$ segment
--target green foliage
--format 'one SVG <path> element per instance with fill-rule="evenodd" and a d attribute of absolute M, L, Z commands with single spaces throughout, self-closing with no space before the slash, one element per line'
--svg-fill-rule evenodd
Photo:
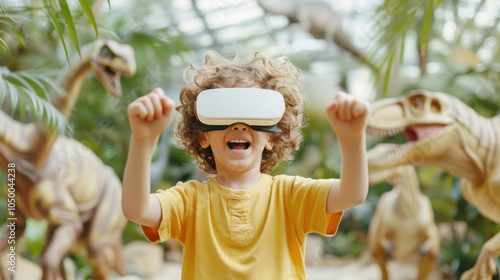
<path fill-rule="evenodd" d="M 372 56 L 376 58 L 375 61 L 377 67 L 381 72 L 375 74 L 384 76 L 383 92 L 386 93 L 389 83 L 389 77 L 394 60 L 399 59 L 398 63 L 401 64 L 403 60 L 403 56 L 407 35 L 413 32 L 419 32 L 420 51 L 425 52 L 426 47 L 428 40 L 434 9 L 440 4 L 440 0 L 436 3 L 432 0 L 409 0 L 405 1 L 395 0 L 385 0 L 378 10 L 375 16 L 376 28 L 372 49 Z M 424 22 L 423 27 L 419 30 L 415 30 L 415 26 L 420 24 L 420 22 Z"/>
<path fill-rule="evenodd" d="M 364 252 L 366 248 L 366 244 L 360 240 L 355 231 L 349 231 L 347 232 L 343 231 L 336 234 L 334 238 L 325 238 L 325 244 L 324 253 L 339 256 L 351 256 L 358 257 Z"/>
<path fill-rule="evenodd" d="M 64 131 L 66 123 L 65 119 L 59 111 L 55 110 L 53 106 L 50 102 L 50 95 L 47 93 L 54 92 L 64 95 L 62 87 L 53 82 L 53 77 L 47 75 L 50 71 L 43 73 L 40 71 L 31 71 L 27 70 L 23 71 L 12 72 L 6 67 L 0 66 L 0 106 L 7 97 L 10 101 L 10 108 L 20 108 L 21 120 L 23 120 L 25 111 L 24 108 L 25 103 L 28 103 L 30 112 L 37 112 L 31 115 L 35 123 L 39 119 L 43 119 L 45 125 L 51 128 L 55 128 L 60 132 Z M 12 116 L 16 111 L 12 109 Z"/>
<path fill-rule="evenodd" d="M 326 120 L 324 110 L 316 110 L 316 108 L 306 108 L 304 115 L 306 119 L 305 125 L 303 129 L 304 138 L 300 148 L 297 152 L 293 161 L 287 165 L 283 172 L 289 174 L 293 174 L 307 177 L 322 178 L 338 178 L 340 173 L 340 150 L 338 146 L 336 137 L 327 121 Z"/>
<path fill-rule="evenodd" d="M 26 25 L 30 28 L 42 34 L 47 32 L 41 28 L 45 24 L 39 24 L 48 20 L 51 25 L 52 29 L 55 29 L 64 48 L 68 64 L 70 63 L 69 59 L 69 55 L 64 34 L 67 28 L 74 45 L 79 53 L 79 42 L 74 18 L 81 14 L 85 14 L 98 36 L 97 25 L 94 17 L 89 0 L 79 0 L 83 12 L 80 10 L 72 12 L 66 0 L 60 0 L 57 2 L 49 0 L 26 0 L 21 2 L 11 3 L 12 6 L 0 5 L 3 12 L 1 17 L 3 18 L 2 23 L 8 27 L 9 32 L 5 32 L 6 35 L 16 34 L 19 44 L 24 45 L 25 41 L 19 31 L 20 25 Z M 9 49 L 8 44 L 2 39 L 3 48 Z M 45 16 L 40 16 L 40 10 Z"/>
<path fill-rule="evenodd" d="M 85 14 L 90 19 L 90 23 L 96 30 L 97 36 L 97 26 L 91 9 L 89 0 L 80 0 L 84 13 L 78 10 L 72 12 L 66 0 L 53 1 L 45 0 L 28 0 L 24 1 L 12 2 L 8 5 L 0 4 L 0 26 L 4 31 L 0 32 L 4 36 L 0 41 L 0 45 L 8 54 L 0 52 L 0 56 L 9 66 L 9 60 L 19 52 L 31 47 L 39 38 L 43 38 L 46 44 L 53 45 L 60 42 L 64 48 L 67 62 L 69 65 L 69 52 L 65 37 L 65 32 L 67 29 L 74 44 L 79 54 L 79 44 L 75 20 L 81 18 L 81 14 Z M 7 96 L 10 100 L 10 107 L 13 113 L 18 109 L 22 119 L 25 112 L 24 104 L 28 103 L 31 116 L 35 122 L 42 117 L 45 125 L 51 128 L 55 128 L 60 132 L 64 131 L 66 123 L 61 115 L 50 103 L 50 93 L 63 94 L 64 92 L 60 86 L 53 82 L 55 76 L 53 71 L 47 71 L 46 65 L 38 71 L 27 70 L 19 71 L 11 71 L 21 65 L 12 64 L 8 67 L 0 67 L 0 106 Z M 79 22 L 85 27 L 89 22 Z M 57 39 L 53 33 L 54 29 L 57 34 Z M 33 65 L 26 69 L 34 69 Z"/>
<path fill-rule="evenodd" d="M 166 88 L 168 95 L 176 95 L 182 81 L 180 64 L 187 65 L 192 62 L 189 53 L 194 47 L 178 31 L 175 25 L 151 23 L 151 14 L 169 16 L 171 5 L 170 1 L 155 2 L 133 1 L 122 7 L 106 11 L 105 17 L 94 16 L 90 0 L 79 0 L 79 7 L 72 6 L 65 0 L 26 0 L 14 2 L 20 5 L 0 4 L 0 54 L 2 65 L 0 69 L 0 104 L 8 101 L 12 111 L 22 117 L 26 110 L 34 120 L 44 119 L 48 125 L 62 129 L 70 127 L 70 135 L 85 144 L 121 177 L 126 160 L 130 133 L 126 116 L 127 104 L 156 87 Z M 472 66 L 458 67 L 447 62 L 447 53 L 428 44 L 434 40 L 450 49 L 459 44 L 461 32 L 452 43 L 439 35 L 446 21 L 436 11 L 453 11 L 459 1 L 387 0 L 381 6 L 375 18 L 377 22 L 373 49 L 379 67 L 388 73 L 393 61 L 401 63 L 404 49 L 415 47 L 404 43 L 410 35 L 418 38 L 421 51 L 427 52 L 429 60 L 442 66 L 439 72 L 404 81 L 405 90 L 419 88 L 443 91 L 459 97 L 485 117 L 500 113 L 500 75 L 497 66 L 500 56 L 500 50 L 494 53 L 490 62 L 483 63 L 480 67 Z M 62 120 L 59 112 L 48 102 L 52 94 L 64 94 L 56 79 L 64 70 L 50 71 L 46 69 L 65 69 L 73 55 L 78 56 L 80 45 L 94 40 L 97 36 L 124 41 L 134 47 L 137 63 L 137 75 L 132 78 L 121 77 L 124 95 L 118 99 L 110 98 L 99 83 L 93 79 L 86 80 L 70 120 L 67 124 Z M 452 240 L 442 245 L 440 261 L 449 264 L 454 274 L 458 275 L 473 265 L 481 245 L 500 228 L 484 218 L 461 197 L 458 180 L 443 171 L 428 167 L 419 167 L 418 171 L 423 193 L 430 197 L 437 222 L 465 221 L 469 226 L 464 236 L 454 230 Z M 339 178 L 341 161 L 337 140 L 324 116 L 324 111 L 313 109 L 306 111 L 307 125 L 304 129 L 304 141 L 293 162 L 281 164 L 274 172 L 318 178 Z M 358 256 L 366 247 L 366 232 L 380 195 L 392 188 L 388 183 L 370 188 L 367 200 L 364 204 L 346 212 L 336 237 L 326 239 L 325 252 L 329 254 Z M 180 180 L 184 181 L 192 175 L 193 165 L 184 152 L 170 144 L 169 166 L 157 188 L 168 188 Z M 37 260 L 43 243 L 40 239 L 45 230 L 41 225 L 30 226 L 32 231 L 27 236 L 25 256 Z M 136 224 L 128 223 L 123 235 L 125 243 L 139 239 L 144 241 L 144 235 Z M 82 278 L 88 276 L 89 270 L 84 257 L 70 258 Z M 458 26 L 479 32 L 484 30 L 458 18 L 453 19 Z M 471 43 L 475 52 L 483 45 L 486 36 Z M 401 143 L 406 141 L 399 135 L 383 141 Z M 369 148 L 381 140 L 368 139 Z M 498 41 L 499 35 L 494 33 L 489 35 Z M 0 208 L 5 209 L 4 200 L 0 200 Z M 0 219 L 5 220 L 4 211 L 0 211 Z M 390 82 L 386 74 L 386 85 Z"/>
<path fill-rule="evenodd" d="M 24 233 L 23 237 L 20 241 L 24 245 L 18 245 L 18 247 L 25 247 L 26 252 L 24 254 L 25 257 L 35 262 L 39 262 L 41 255 L 43 246 L 46 240 L 46 233 L 48 226 L 47 221 L 39 221 L 28 219 L 26 222 L 26 229 Z"/>
<path fill-rule="evenodd" d="M 409 36 L 416 37 L 420 48 L 416 50 L 420 60 L 424 61 L 424 67 L 431 63 L 438 68 L 416 78 L 404 80 L 402 93 L 412 89 L 422 88 L 428 90 L 445 92 L 459 98 L 484 117 L 491 117 L 500 113 L 500 101 L 498 93 L 500 89 L 498 66 L 500 49 L 488 47 L 489 40 L 498 41 L 499 33 L 493 31 L 499 20 L 489 28 L 475 22 L 479 13 L 485 6 L 486 1 L 480 1 L 473 4 L 463 1 L 414 1 L 410 0 L 400 1 L 386 0 L 377 13 L 376 33 L 374 43 L 374 53 L 379 59 L 380 69 L 386 69 L 396 57 L 402 59 L 403 49 L 414 48 L 414 45 L 404 45 Z M 440 261 L 449 265 L 453 274 L 458 277 L 466 270 L 472 267 L 483 244 L 495 233 L 499 231 L 499 227 L 483 217 L 477 210 L 463 199 L 460 188 L 460 180 L 439 169 L 431 167 L 418 167 L 418 174 L 423 193 L 430 197 L 437 224 L 453 221 L 463 221 L 468 226 L 465 233 L 453 231 L 453 239 L 442 243 Z M 473 6 L 473 14 L 466 17 L 457 12 L 466 5 Z M 452 37 L 446 35 L 444 30 L 446 26 L 457 26 Z M 383 141 L 401 143 L 406 141 L 400 135 Z M 479 50 L 491 53 L 484 59 L 478 59 Z"/>
<path fill-rule="evenodd" d="M 165 83 L 175 80 L 169 74 L 171 57 L 190 50 L 181 38 L 169 38 L 164 35 L 169 32 L 166 27 L 162 29 L 140 28 L 134 31 L 127 26 L 117 28 L 110 19 L 123 19 L 124 10 L 114 17 L 106 17 L 107 21 L 105 27 L 97 25 L 97 19 L 93 17 L 89 0 L 80 1 L 83 11 L 76 9 L 64 0 L 57 1 L 30 1 L 18 2 L 18 6 L 1 5 L 0 22 L 1 35 L 5 35 L 0 43 L 0 56 L 2 60 L 0 87 L 0 98 L 8 102 L 9 106 L 19 119 L 23 119 L 21 115 L 26 113 L 25 122 L 42 119 L 80 141 L 93 151 L 121 177 L 126 161 L 130 132 L 126 115 L 126 108 L 131 101 L 159 86 L 167 89 L 171 86 Z M 79 45 L 95 40 L 97 29 L 102 36 L 120 40 L 118 36 L 113 30 L 117 30 L 121 38 L 134 47 L 137 61 L 137 75 L 132 78 L 121 78 L 124 95 L 119 99 L 114 99 L 108 96 L 101 84 L 94 79 L 86 79 L 70 119 L 67 123 L 49 101 L 53 94 L 64 94 L 57 78 L 67 71 L 70 56 L 79 56 Z M 23 256 L 39 262 L 40 251 L 45 241 L 35 237 L 43 237 L 47 229 L 30 223 L 28 235 L 23 238 Z M 166 175 L 167 179 L 187 179 L 193 168 L 181 163 L 186 161 L 175 150 L 170 161 L 173 166 Z M 90 269 L 84 255 L 64 259 L 67 270 L 76 270 L 75 274 L 80 280 L 90 277 Z M 127 242 L 138 239 L 144 240 L 144 236 L 136 224 L 128 223 L 122 238 Z M 145 12 L 136 23 L 146 26 L 148 19 Z M 5 213 L 4 200 L 0 200 L 0 219 Z M 90 20 L 94 30 L 86 29 L 89 23 L 85 17 Z M 136 16 L 144 9 L 137 9 Z M 63 70 L 54 71 L 47 68 Z M 145 9 L 150 6 L 142 5 Z M 72 46 L 67 42 L 74 42 Z"/>

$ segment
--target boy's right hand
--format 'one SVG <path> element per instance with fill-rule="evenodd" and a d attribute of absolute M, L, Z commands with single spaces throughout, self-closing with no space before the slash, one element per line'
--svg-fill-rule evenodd
<path fill-rule="evenodd" d="M 137 139 L 157 139 L 159 136 L 167 126 L 173 114 L 175 103 L 174 101 L 166 96 L 161 88 L 155 88 L 153 91 L 146 95 L 138 98 L 129 104 L 127 111 L 130 125 L 132 132 L 132 136 Z"/>

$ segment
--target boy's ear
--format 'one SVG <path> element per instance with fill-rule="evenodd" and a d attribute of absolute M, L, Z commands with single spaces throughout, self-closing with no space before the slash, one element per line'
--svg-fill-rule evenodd
<path fill-rule="evenodd" d="M 203 149 L 208 148 L 210 145 L 209 140 L 206 133 L 201 131 L 199 131 L 199 143 Z"/>
<path fill-rule="evenodd" d="M 265 145 L 265 149 L 269 150 L 273 150 L 272 149 L 274 145 L 274 141 L 273 143 L 274 137 L 274 135 L 270 133 L 268 133 L 268 135 L 267 140 Z"/>

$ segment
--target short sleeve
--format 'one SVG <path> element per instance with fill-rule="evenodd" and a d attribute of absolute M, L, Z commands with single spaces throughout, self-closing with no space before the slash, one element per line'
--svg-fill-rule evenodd
<path fill-rule="evenodd" d="M 147 239 L 152 243 L 162 242 L 169 239 L 174 238 L 184 243 L 186 231 L 186 227 L 188 222 L 189 212 L 192 207 L 195 194 L 195 186 L 189 183 L 179 183 L 175 186 L 166 190 L 158 190 L 155 194 L 159 201 L 161 206 L 162 214 L 161 222 L 159 228 L 156 228 L 140 225 Z"/>
<path fill-rule="evenodd" d="M 323 235 L 330 236 L 335 235 L 344 211 L 330 214 L 326 214 L 326 204 L 330 187 L 338 179 L 323 179 L 315 180 L 296 176 L 291 178 L 290 196 L 290 210 L 295 221 L 297 232 L 304 235 L 310 232 L 317 232 Z"/>

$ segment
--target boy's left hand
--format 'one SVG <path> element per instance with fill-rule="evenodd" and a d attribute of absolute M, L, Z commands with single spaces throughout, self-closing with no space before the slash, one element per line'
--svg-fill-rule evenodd
<path fill-rule="evenodd" d="M 334 102 L 326 108 L 326 113 L 330 125 L 337 135 L 337 137 L 359 137 L 363 135 L 365 131 L 367 122 L 367 118 L 369 114 L 369 104 L 362 100 L 356 98 L 343 92 L 339 92 L 336 96 Z"/>

